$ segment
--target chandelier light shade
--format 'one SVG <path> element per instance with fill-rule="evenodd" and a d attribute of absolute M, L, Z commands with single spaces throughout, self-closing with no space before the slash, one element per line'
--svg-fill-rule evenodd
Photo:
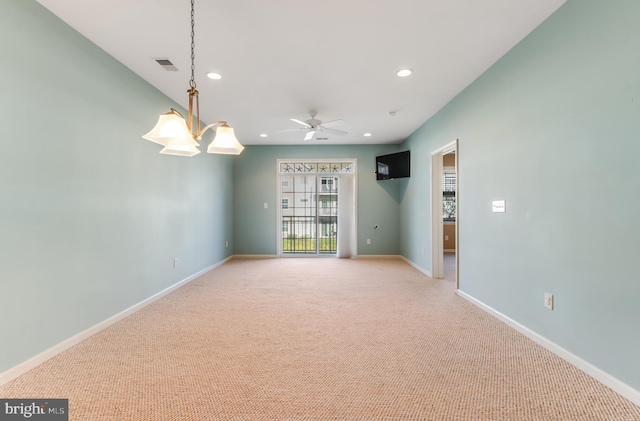
<path fill-rule="evenodd" d="M 234 129 L 230 127 L 226 123 L 217 127 L 214 138 L 208 147 L 207 152 L 210 153 L 237 155 L 241 153 L 244 148 L 237 139 L 234 133 Z"/>
<path fill-rule="evenodd" d="M 186 145 L 181 142 L 174 142 L 172 141 L 164 148 L 160 152 L 161 154 L 165 154 L 191 157 L 200 153 L 197 142 L 193 145 Z"/>
<path fill-rule="evenodd" d="M 192 135 L 183 117 L 177 111 L 173 110 L 160 116 L 154 128 L 142 137 L 165 147 L 159 153 L 183 156 L 192 156 L 201 152 L 197 147 L 198 144 Z"/>
<path fill-rule="evenodd" d="M 213 140 L 207 149 L 208 153 L 239 155 L 244 148 L 235 136 L 233 128 L 229 127 L 226 121 L 217 121 L 206 126 L 200 131 L 200 120 L 198 92 L 196 88 L 195 77 L 195 45 L 194 22 L 194 0 L 191 0 L 191 77 L 188 90 L 189 100 L 188 119 L 184 118 L 178 111 L 172 108 L 170 112 L 161 115 L 153 129 L 141 137 L 164 146 L 160 153 L 181 156 L 193 156 L 201 152 L 198 148 L 202 135 L 207 129 L 218 126 Z M 195 103 L 195 116 L 194 113 L 194 101 Z"/>
<path fill-rule="evenodd" d="M 188 137 L 193 140 L 192 136 L 184 118 L 180 115 L 174 112 L 170 112 L 160 116 L 154 128 L 143 136 L 143 138 L 159 144 L 165 146 L 167 145 L 168 139 L 177 137 L 182 138 Z"/>

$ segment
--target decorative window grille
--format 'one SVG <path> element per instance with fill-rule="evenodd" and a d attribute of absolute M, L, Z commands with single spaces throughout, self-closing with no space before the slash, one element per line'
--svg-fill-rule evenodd
<path fill-rule="evenodd" d="M 280 162 L 280 174 L 319 174 L 342 173 L 355 173 L 355 167 L 354 162 Z"/>

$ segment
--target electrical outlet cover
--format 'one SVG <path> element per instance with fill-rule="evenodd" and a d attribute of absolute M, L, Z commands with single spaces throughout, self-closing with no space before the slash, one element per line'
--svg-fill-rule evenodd
<path fill-rule="evenodd" d="M 553 310 L 554 304 L 554 298 L 553 294 L 547 293 L 545 291 L 545 296 L 544 303 L 545 307 L 551 310 Z"/>

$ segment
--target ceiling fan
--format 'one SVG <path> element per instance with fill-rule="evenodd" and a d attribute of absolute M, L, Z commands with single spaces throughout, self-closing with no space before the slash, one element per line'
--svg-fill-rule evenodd
<path fill-rule="evenodd" d="M 325 132 L 340 135 L 345 135 L 349 133 L 347 132 L 330 128 L 328 127 L 344 123 L 344 121 L 340 119 L 324 122 L 315 118 L 317 112 L 313 110 L 309 112 L 311 118 L 304 121 L 292 118 L 290 120 L 304 126 L 296 129 L 280 130 L 283 131 L 291 131 L 306 130 L 304 140 L 310 140 L 319 132 Z"/>

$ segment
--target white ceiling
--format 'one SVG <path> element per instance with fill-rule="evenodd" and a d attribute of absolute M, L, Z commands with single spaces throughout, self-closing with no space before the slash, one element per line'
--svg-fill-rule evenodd
<path fill-rule="evenodd" d="M 200 95 L 201 118 L 205 123 L 227 119 L 242 144 L 350 144 L 399 143 L 472 82 L 565 2 L 565 0 L 327 0 L 317 2 L 297 0 L 195 0 L 195 77 Z M 190 0 L 37 0 L 44 6 L 151 84 L 186 108 L 190 75 Z M 311 109 L 317 110 L 316 118 L 325 121 L 341 119 L 345 122 L 332 128 L 350 132 L 348 136 L 320 135 L 329 139 L 304 141 L 304 131 L 282 132 L 278 130 L 302 127 L 288 119 L 307 120 Z M 170 73 L 156 63 L 155 58 L 168 58 L 180 71 Z M 394 72 L 403 67 L 413 68 L 414 74 L 407 78 L 397 78 Z M 211 71 L 222 73 L 223 79 L 215 82 L 204 76 Z M 156 115 L 149 117 L 149 130 L 157 120 Z M 259 137 L 260 133 L 268 133 L 267 139 Z"/>

